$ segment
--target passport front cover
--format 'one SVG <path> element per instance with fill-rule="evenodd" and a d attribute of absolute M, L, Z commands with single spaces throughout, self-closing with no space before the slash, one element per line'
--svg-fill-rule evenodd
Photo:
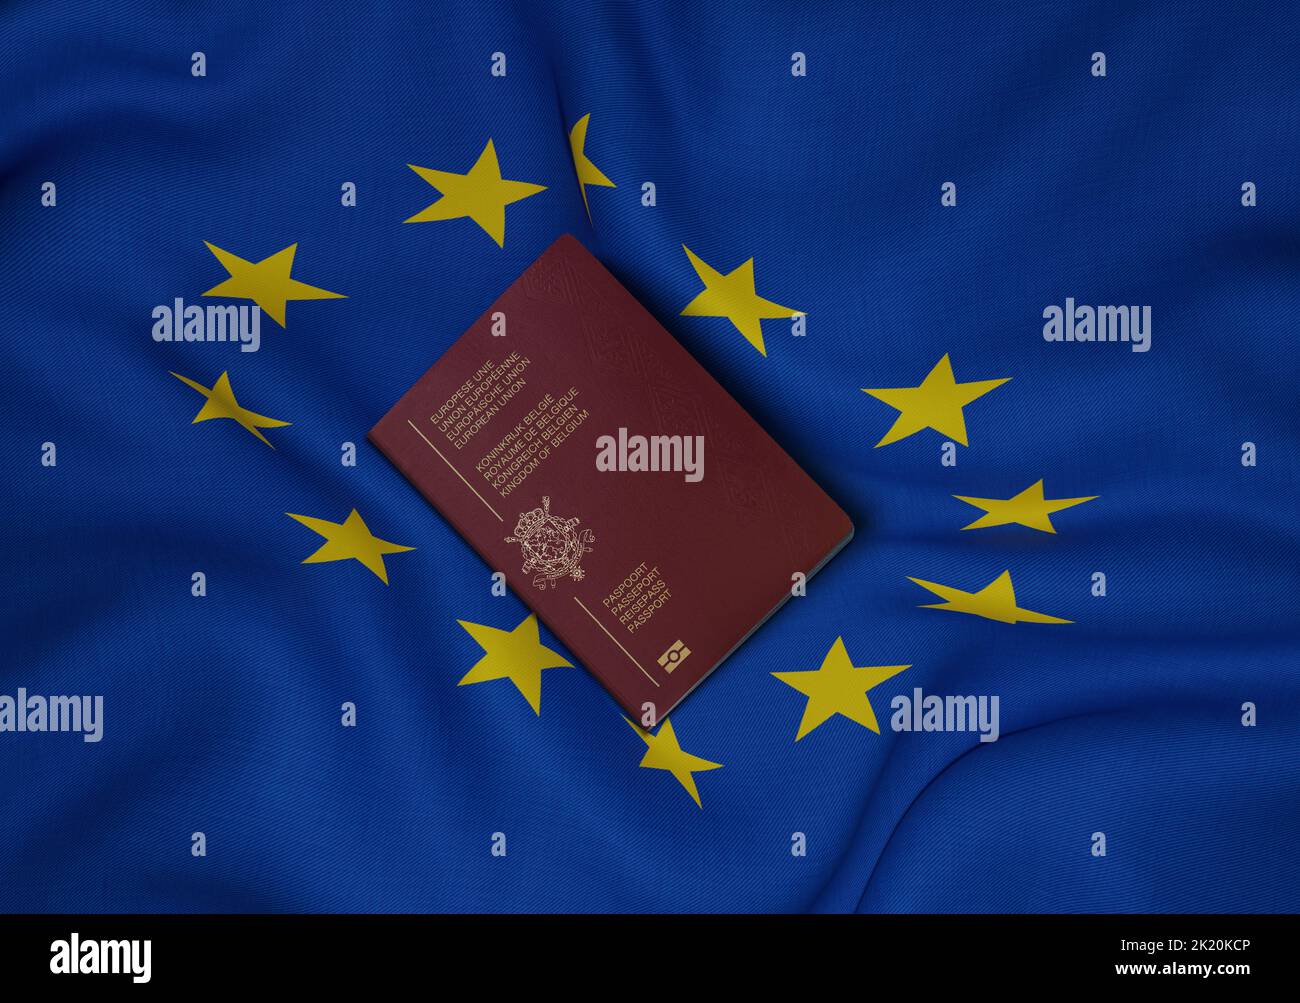
<path fill-rule="evenodd" d="M 635 720 L 658 722 L 790 596 L 796 572 L 809 577 L 853 535 L 850 519 L 598 261 L 572 236 L 563 236 L 541 255 L 376 425 L 369 438 L 540 617 Z"/>

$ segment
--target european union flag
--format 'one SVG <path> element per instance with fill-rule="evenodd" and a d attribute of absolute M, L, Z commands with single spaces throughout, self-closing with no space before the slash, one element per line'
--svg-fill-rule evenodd
<path fill-rule="evenodd" d="M 0 908 L 6 911 L 1294 911 L 1300 908 L 1300 562 L 1297 364 L 1300 102 L 1295 5 L 1052 3 L 919 5 L 692 3 L 81 3 L 23 0 L 1 10 L 0 319 L 4 342 L 4 657 L 0 662 Z M 575 233 L 855 519 L 856 539 L 662 724 L 630 727 L 605 691 L 366 440 L 366 431 L 525 267 L 564 232 Z"/>

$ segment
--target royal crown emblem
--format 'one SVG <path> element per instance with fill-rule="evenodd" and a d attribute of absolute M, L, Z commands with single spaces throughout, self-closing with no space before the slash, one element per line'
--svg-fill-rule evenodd
<path fill-rule="evenodd" d="M 583 555 L 591 551 L 595 538 L 591 530 L 578 530 L 579 518 L 561 518 L 550 513 L 548 496 L 543 496 L 542 506 L 520 514 L 513 536 L 506 537 L 504 542 L 519 543 L 524 561 L 522 569 L 525 573 L 538 572 L 532 581 L 536 588 L 554 587 L 556 580 L 567 576 L 579 582 L 585 575 L 580 565 Z"/>

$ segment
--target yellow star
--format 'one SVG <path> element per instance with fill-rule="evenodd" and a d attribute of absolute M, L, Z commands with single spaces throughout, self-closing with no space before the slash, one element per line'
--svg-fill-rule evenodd
<path fill-rule="evenodd" d="M 351 559 L 356 559 L 388 585 L 388 576 L 382 555 L 410 551 L 415 548 L 392 543 L 373 536 L 355 508 L 343 523 L 336 523 L 322 519 L 289 513 L 287 515 L 325 538 L 326 542 L 315 552 L 306 558 L 302 563 L 317 563 Z"/>
<path fill-rule="evenodd" d="M 1057 532 L 1050 520 L 1050 514 L 1094 499 L 1100 496 L 1046 500 L 1044 495 L 1042 479 L 1008 500 L 953 495 L 956 499 L 985 510 L 985 514 L 962 529 L 966 530 L 1012 524 L 1017 524 L 1048 533 Z"/>
<path fill-rule="evenodd" d="M 460 686 L 493 680 L 509 679 L 524 697 L 535 712 L 540 716 L 541 684 L 541 670 L 557 667 L 572 667 L 570 663 L 555 652 L 541 644 L 536 614 L 531 614 L 511 631 L 504 630 L 461 620 L 457 621 L 483 649 L 484 655 L 459 682 Z"/>
<path fill-rule="evenodd" d="M 1005 382 L 1008 378 L 959 383 L 955 381 L 949 355 L 945 354 L 918 387 L 862 390 L 901 412 L 894 424 L 876 445 L 878 447 L 898 441 L 926 428 L 931 428 L 965 446 L 969 446 L 962 408 Z"/>
<path fill-rule="evenodd" d="M 591 215 L 586 189 L 586 185 L 592 185 L 613 188 L 617 186 L 606 177 L 586 155 L 584 149 L 590 117 L 587 113 L 572 127 L 569 137 L 572 155 L 586 210 L 590 221 Z"/>
<path fill-rule="evenodd" d="M 800 312 L 758 296 L 755 291 L 754 258 L 749 259 L 726 275 L 715 270 L 684 245 L 682 246 L 699 278 L 706 287 L 680 313 L 684 316 L 726 317 L 755 349 L 767 357 L 761 327 L 761 319 L 792 318 Z"/>
<path fill-rule="evenodd" d="M 842 637 L 837 637 L 818 670 L 771 673 L 778 679 L 808 697 L 795 741 L 799 740 L 838 713 L 878 734 L 880 729 L 867 693 L 870 689 L 907 669 L 911 665 L 899 665 L 858 667 L 853 665 L 847 653 Z"/>
<path fill-rule="evenodd" d="M 290 275 L 297 246 L 296 242 L 259 262 L 250 262 L 205 241 L 206 245 L 229 274 L 229 278 L 201 295 L 209 297 L 222 297 L 251 299 L 283 328 L 285 324 L 287 302 L 291 300 L 310 300 L 342 298 L 346 296 L 292 279 Z"/>
<path fill-rule="evenodd" d="M 924 604 L 918 608 L 931 608 L 972 614 L 1000 622 L 1012 624 L 1019 622 L 1046 623 L 1060 624 L 1072 621 L 1018 607 L 1009 570 L 1004 570 L 997 578 L 978 592 L 972 593 L 948 586 L 909 577 L 909 581 L 918 584 L 946 601 L 942 603 Z"/>
<path fill-rule="evenodd" d="M 218 418 L 231 418 L 269 446 L 274 447 L 258 429 L 287 426 L 291 423 L 267 417 L 253 412 L 240 406 L 234 396 L 227 372 L 223 372 L 210 390 L 202 384 L 174 372 L 169 373 L 208 399 L 193 420 L 191 424 Z"/>
<path fill-rule="evenodd" d="M 493 141 L 490 137 L 478 159 L 469 172 L 463 175 L 407 164 L 410 168 L 441 193 L 442 197 L 404 222 L 409 223 L 454 219 L 468 217 L 480 226 L 500 247 L 504 247 L 505 223 L 505 206 L 546 190 L 545 186 L 502 178 Z"/>
<path fill-rule="evenodd" d="M 639 767 L 663 770 L 671 773 L 690 795 L 697 805 L 702 808 L 700 797 L 692 773 L 721 768 L 723 764 L 710 761 L 688 753 L 682 750 L 675 735 L 671 721 L 665 719 L 657 735 L 653 735 L 626 718 L 627 722 L 648 746 Z"/>

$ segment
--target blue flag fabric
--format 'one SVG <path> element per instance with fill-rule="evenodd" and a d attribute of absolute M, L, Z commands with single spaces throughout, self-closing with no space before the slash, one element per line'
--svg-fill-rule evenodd
<path fill-rule="evenodd" d="M 7 911 L 817 910 L 822 911 L 1293 911 L 1300 908 L 1300 590 L 1296 360 L 1300 16 L 1293 5 L 1046 3 L 988 5 L 478 3 L 46 3 L 9 3 L 1 13 L 0 242 L 5 524 L 0 730 L 0 907 Z M 641 766 L 649 748 L 594 679 L 577 667 L 545 669 L 538 715 L 508 678 L 457 686 L 485 651 L 459 622 L 513 631 L 529 611 L 364 438 L 369 427 L 540 252 L 565 231 L 577 235 L 855 519 L 854 542 L 671 715 L 676 748 L 720 768 Z M 754 295 L 805 315 L 762 319 L 763 355 L 728 314 L 681 315 L 709 281 L 752 260 Z M 838 640 L 852 668 L 911 666 L 860 692 L 823 694 L 824 721 L 790 676 L 833 663 Z M 184 339 L 187 306 L 258 306 L 259 344 Z M 926 729 L 925 697 L 998 697 L 998 733 Z M 303 564 L 322 544 L 361 553 L 373 538 L 415 549 Z M 61 695 L 101 696 L 76 735 Z M 498 178 L 542 187 L 494 209 Z M 356 509 L 366 530 L 328 545 Z M 851 716 L 865 694 L 879 730 Z"/>

